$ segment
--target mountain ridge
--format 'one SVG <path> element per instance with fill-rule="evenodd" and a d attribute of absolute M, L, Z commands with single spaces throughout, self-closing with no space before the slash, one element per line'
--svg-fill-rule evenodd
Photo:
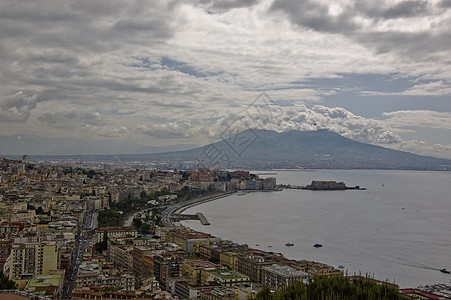
<path fill-rule="evenodd" d="M 170 168 L 186 169 L 188 165 L 192 168 L 199 167 L 248 169 L 282 169 L 295 168 L 318 169 L 383 169 L 424 170 L 451 170 L 451 160 L 415 154 L 363 143 L 346 138 L 336 133 L 327 130 L 309 131 L 295 131 L 278 132 L 270 130 L 249 129 L 239 133 L 225 132 L 220 136 L 224 139 L 217 142 L 188 150 L 148 154 L 93 155 L 85 156 L 73 156 L 84 160 L 97 158 L 106 161 L 130 161 L 153 162 L 158 165 L 166 165 Z M 63 156 L 67 158 L 72 156 Z"/>

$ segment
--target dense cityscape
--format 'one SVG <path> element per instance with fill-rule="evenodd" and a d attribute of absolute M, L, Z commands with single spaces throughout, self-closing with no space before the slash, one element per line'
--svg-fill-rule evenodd
<path fill-rule="evenodd" d="M 228 196 L 232 193 L 275 192 L 283 188 L 298 188 L 277 185 L 275 177 L 262 178 L 247 171 L 225 171 L 202 169 L 195 171 L 161 170 L 91 163 L 88 169 L 79 162 L 57 163 L 29 163 L 25 155 L 22 160 L 0 159 L 0 190 L 1 244 L 0 263 L 3 273 L 3 292 L 30 299 L 148 299 L 153 298 L 176 299 L 268 299 L 263 296 L 266 290 L 275 291 L 286 288 L 297 282 L 312 282 L 313 278 L 325 277 L 329 278 L 344 277 L 353 282 L 364 280 L 396 290 L 397 294 L 428 299 L 450 298 L 449 287 L 444 286 L 428 287 L 429 291 L 416 289 L 401 289 L 394 283 L 379 281 L 364 275 L 348 274 L 345 270 L 316 262 L 290 259 L 279 253 L 264 251 L 250 245 L 236 243 L 182 226 L 179 220 L 196 219 L 208 225 L 208 221 L 202 214 L 186 215 L 182 213 L 186 207 Z"/>

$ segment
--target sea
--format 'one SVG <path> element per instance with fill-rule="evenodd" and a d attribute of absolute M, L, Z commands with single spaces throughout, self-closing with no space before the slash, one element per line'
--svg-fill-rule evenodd
<path fill-rule="evenodd" d="M 440 272 L 443 268 L 451 270 L 451 172 L 372 170 L 273 170 L 254 173 L 262 177 L 276 177 L 278 184 L 304 186 L 315 180 L 343 181 L 347 186 L 361 186 L 367 190 L 317 191 L 291 189 L 269 192 L 250 192 L 243 195 L 236 193 L 230 196 L 189 208 L 184 213 L 202 212 L 212 225 L 205 226 L 196 221 L 183 221 L 182 224 L 191 228 L 266 251 L 283 253 L 287 258 L 299 260 L 303 259 L 325 263 L 351 274 L 369 275 L 377 279 L 395 283 L 404 288 L 436 283 L 451 284 L 451 275 Z M 319 249 L 312 246 L 316 243 L 323 244 Z M 285 246 L 291 242 L 294 246 Z"/>

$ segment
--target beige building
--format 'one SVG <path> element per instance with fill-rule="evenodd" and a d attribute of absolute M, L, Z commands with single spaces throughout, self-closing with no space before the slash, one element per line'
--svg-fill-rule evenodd
<path fill-rule="evenodd" d="M 245 284 L 250 283 L 250 279 L 247 275 L 231 270 L 214 270 L 212 271 L 207 271 L 206 274 L 207 278 L 207 282 L 215 282 L 222 285 L 222 286 L 229 287 L 240 284 Z"/>
<path fill-rule="evenodd" d="M 239 254 L 235 252 L 231 252 L 227 251 L 228 252 L 221 252 L 220 255 L 220 264 L 223 265 L 227 266 L 232 270 L 238 271 L 238 260 Z"/>
<path fill-rule="evenodd" d="M 201 283 L 202 284 L 206 283 L 206 273 L 204 272 L 211 270 L 215 270 L 217 267 L 217 265 L 208 261 L 200 260 L 188 260 L 183 263 L 182 268 L 182 276 L 184 276 L 188 278 L 197 284 Z"/>
<path fill-rule="evenodd" d="M 272 265 L 274 266 L 264 267 L 261 271 L 261 283 L 269 287 L 270 289 L 275 290 L 286 288 L 288 285 L 297 281 L 301 281 L 305 280 L 310 276 L 309 274 L 286 265 Z"/>
<path fill-rule="evenodd" d="M 12 244 L 11 252 L 9 262 L 9 278 L 11 279 L 28 277 L 30 278 L 36 275 L 49 274 L 51 270 L 59 269 L 60 263 L 60 246 L 54 241 L 46 241 L 42 242 L 21 242 Z"/>
<path fill-rule="evenodd" d="M 167 235 L 171 242 L 175 243 L 178 246 L 183 250 L 191 254 L 194 253 L 196 246 L 206 241 L 218 241 L 221 239 L 208 234 L 197 232 L 172 232 L 167 234 Z"/>

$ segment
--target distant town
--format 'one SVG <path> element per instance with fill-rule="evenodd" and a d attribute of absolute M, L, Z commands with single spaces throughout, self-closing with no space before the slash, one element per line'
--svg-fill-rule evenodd
<path fill-rule="evenodd" d="M 73 162 L 49 161 L 42 163 L 30 163 L 25 156 L 16 160 L 0 158 L 0 259 L 1 293 L 29 299 L 254 299 L 262 289 L 268 288 L 272 291 L 283 289 L 296 282 L 306 282 L 315 277 L 344 276 L 351 280 L 366 280 L 395 289 L 401 295 L 418 299 L 435 299 L 451 297 L 450 287 L 446 286 L 429 287 L 425 289 L 401 289 L 394 283 L 384 282 L 365 276 L 347 274 L 341 265 L 338 269 L 323 263 L 290 259 L 279 253 L 264 251 L 253 245 L 240 244 L 180 225 L 180 220 L 195 219 L 206 225 L 210 222 L 201 212 L 193 215 L 183 214 L 185 208 L 207 201 L 212 201 L 234 193 L 261 192 L 275 192 L 285 188 L 301 188 L 278 185 L 274 177 L 262 177 L 245 170 L 216 170 L 201 168 L 196 170 L 158 169 L 153 165 L 127 163 Z M 345 183 L 328 183 L 327 187 L 342 189 Z M 311 187 L 324 189 L 324 183 L 312 183 Z"/>

